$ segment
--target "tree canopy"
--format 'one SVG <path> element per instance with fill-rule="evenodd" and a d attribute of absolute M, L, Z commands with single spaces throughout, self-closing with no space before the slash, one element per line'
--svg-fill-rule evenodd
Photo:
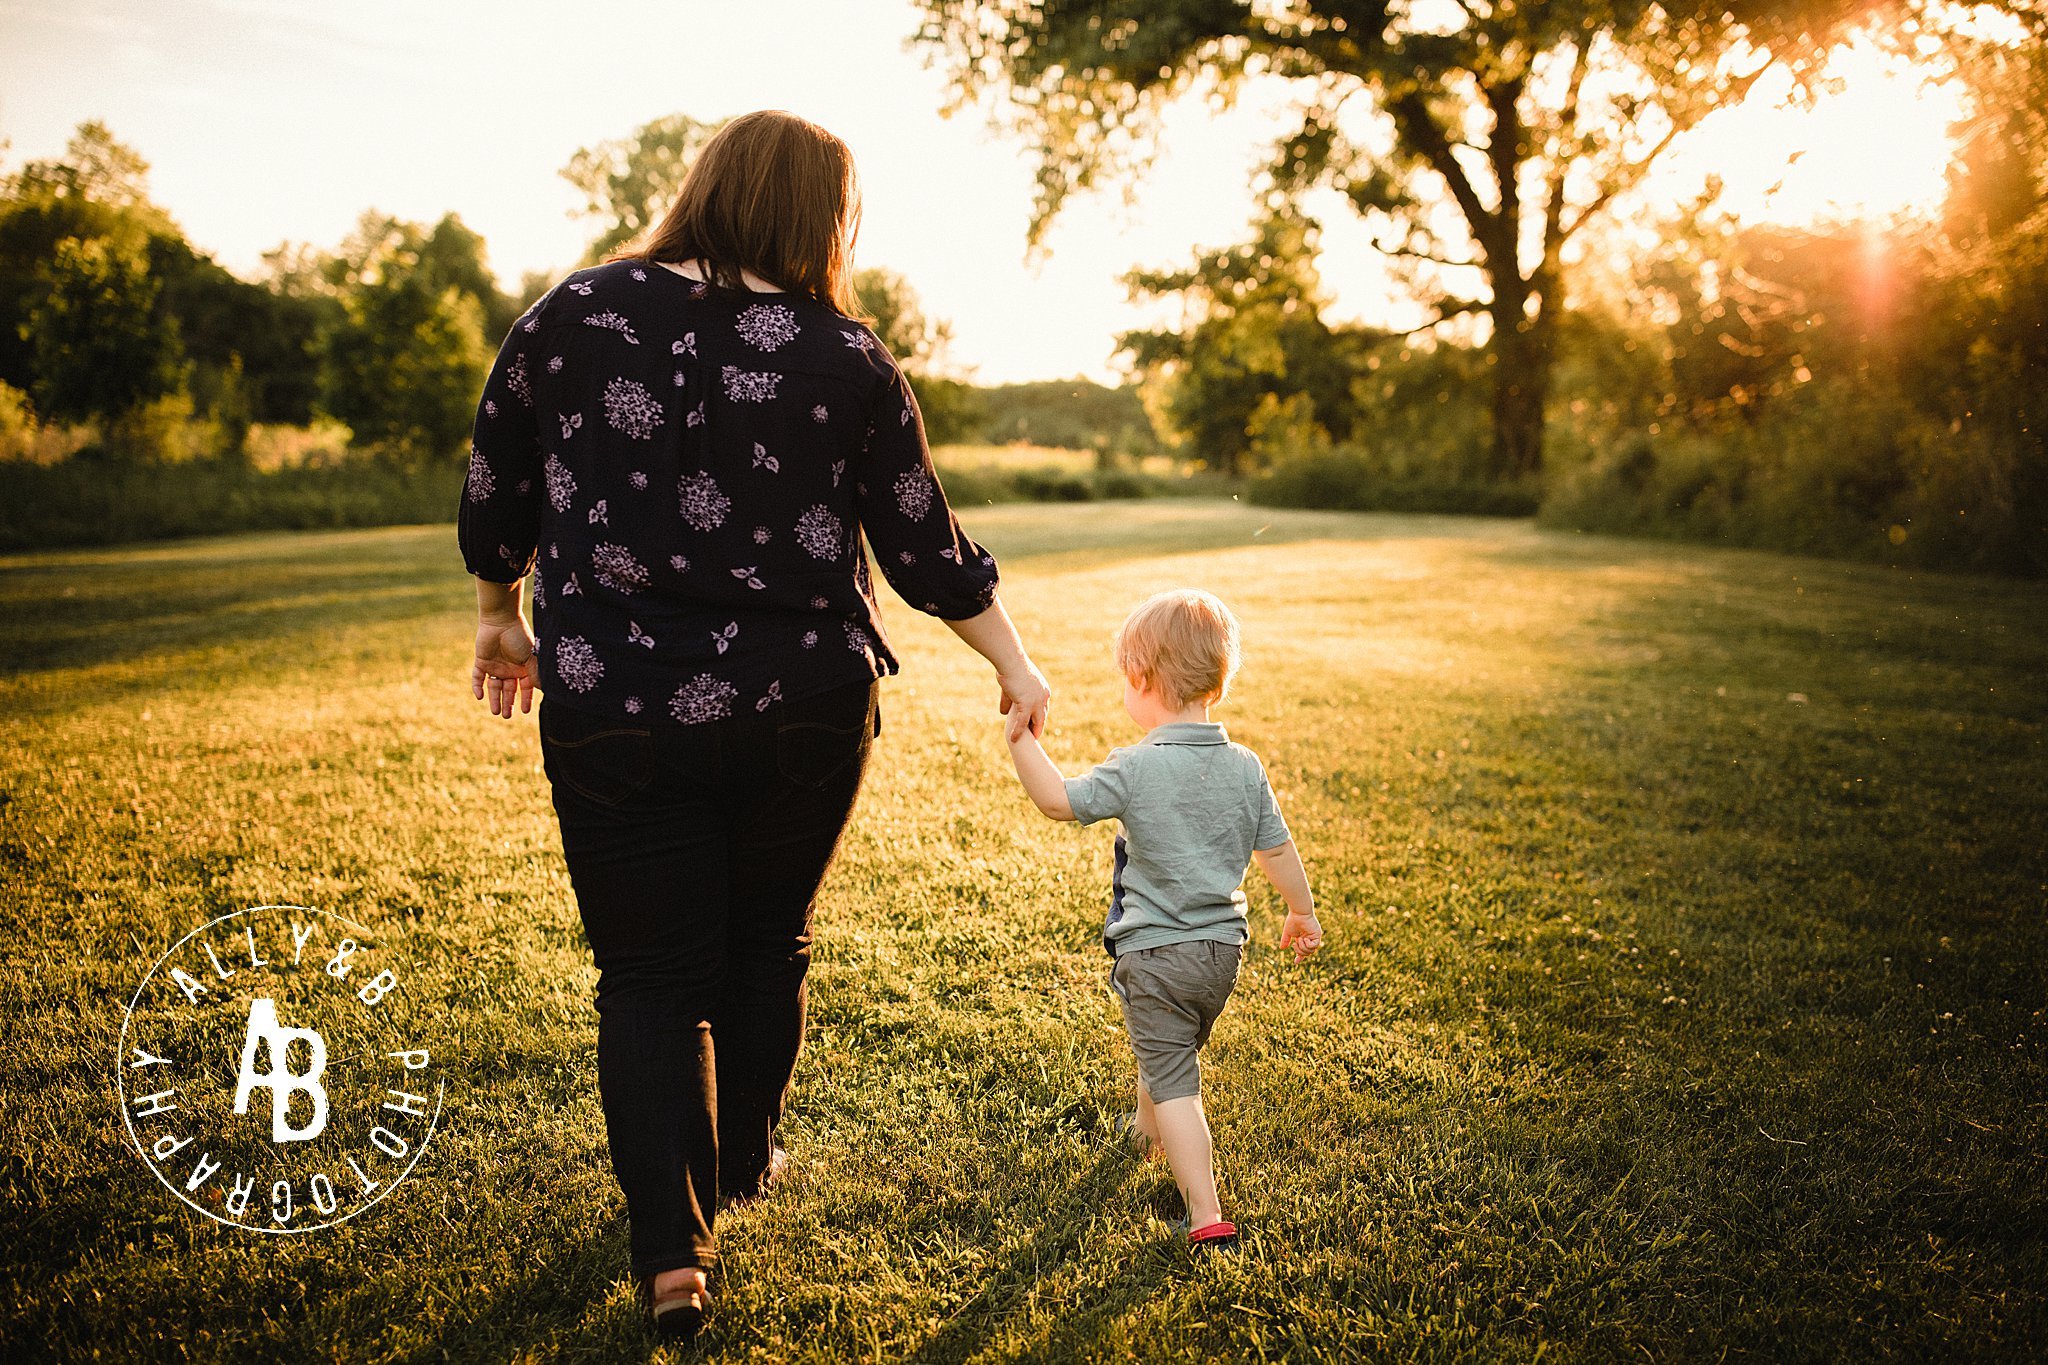
<path fill-rule="evenodd" d="M 693 157 L 725 121 L 702 122 L 679 113 L 652 120 L 625 137 L 608 140 L 576 152 L 560 174 L 586 198 L 585 214 L 601 225 L 586 253 L 586 262 L 597 262 L 652 228 L 674 203 Z"/>
<path fill-rule="evenodd" d="M 1483 0 L 1404 4 L 1380 0 L 923 0 L 919 41 L 949 69 L 957 105 L 998 93 L 1000 117 L 1037 152 L 1037 196 L 1028 236 L 1036 243 L 1070 194 L 1136 176 L 1155 152 L 1160 116 L 1173 100 L 1196 91 L 1227 102 L 1253 77 L 1276 77 L 1295 88 L 1300 121 L 1277 145 L 1262 177 L 1270 205 L 1328 186 L 1375 226 L 1381 252 L 1417 265 L 1442 318 L 1480 312 L 1490 325 L 1494 462 L 1499 477 L 1529 477 L 1539 469 L 1566 242 L 1639 182 L 1665 147 L 1714 107 L 1739 99 L 1771 62 L 1811 71 L 1850 24 L 1911 7 L 1903 0 L 1805 0 L 1698 3 L 1591 0 L 1538 4 Z"/>
<path fill-rule="evenodd" d="M 450 213 L 430 228 L 371 211 L 320 273 L 341 304 L 342 316 L 327 340 L 326 407 L 364 441 L 412 459 L 455 451 L 467 430 L 488 364 L 486 342 L 510 326 L 511 318 L 481 260 L 481 239 Z M 486 321 L 494 313 L 504 320 L 500 328 Z"/>
<path fill-rule="evenodd" d="M 1316 226 L 1301 215 L 1281 209 L 1260 222 L 1250 244 L 1201 254 L 1190 268 L 1135 271 L 1125 278 L 1134 295 L 1179 298 L 1190 321 L 1185 327 L 1134 331 L 1119 337 L 1119 344 L 1146 377 L 1147 400 L 1167 429 L 1181 433 L 1198 459 L 1231 473 L 1247 472 L 1258 432 L 1283 418 L 1293 430 L 1349 436 L 1357 414 L 1351 390 L 1367 349 L 1380 334 L 1367 329 L 1331 326 L 1322 316 L 1326 301 L 1314 267 Z"/>

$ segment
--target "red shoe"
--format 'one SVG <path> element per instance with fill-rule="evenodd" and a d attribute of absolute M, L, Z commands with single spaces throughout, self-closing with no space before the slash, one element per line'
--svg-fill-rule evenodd
<path fill-rule="evenodd" d="M 1227 1221 L 1221 1221 L 1189 1231 L 1188 1242 L 1191 1250 L 1207 1249 L 1226 1250 L 1235 1248 L 1238 1230 L 1235 1224 Z"/>

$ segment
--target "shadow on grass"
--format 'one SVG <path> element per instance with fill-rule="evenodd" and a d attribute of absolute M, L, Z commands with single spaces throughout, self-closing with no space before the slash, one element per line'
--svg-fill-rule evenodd
<path fill-rule="evenodd" d="M 542 1359 L 571 1344 L 612 1359 L 651 1355 L 658 1340 L 644 1322 L 637 1298 L 606 1307 L 614 1282 L 630 1259 L 625 1224 L 613 1218 L 606 1225 L 566 1244 L 541 1238 L 522 1239 L 521 1251 L 532 1251 L 528 1272 L 490 1292 L 473 1293 L 437 1324 L 434 1338 L 390 1359 L 418 1363 L 466 1359 Z"/>
<path fill-rule="evenodd" d="M 1110 1205 L 1129 1177 L 1134 1156 L 1110 1146 L 1067 1188 L 1065 1209 L 1049 1210 L 1047 1220 L 990 1272 L 981 1291 L 960 1307 L 950 1320 L 904 1359 L 930 1365 L 969 1359 L 997 1342 L 1013 1313 L 1032 1296 L 1038 1280 L 1051 1268 L 1079 1259 L 1088 1222 L 1084 1213 Z M 1091 1302 L 1065 1309 L 1059 1335 L 1071 1341 L 1087 1340 L 1090 1325 L 1111 1322 L 1164 1286 L 1171 1277 L 1172 1262 L 1165 1255 L 1147 1255 L 1128 1262 L 1117 1276 L 1091 1285 Z M 1083 1216 L 1060 1217 L 1069 1211 Z"/>
<path fill-rule="evenodd" d="M 18 556 L 0 564 L 0 678 L 125 662 L 157 653 L 255 642 L 272 649 L 282 640 L 434 615 L 465 606 L 459 560 L 442 528 L 394 528 L 371 532 L 273 533 L 145 547 Z"/>
<path fill-rule="evenodd" d="M 119 664 L 161 653 L 262 644 L 268 654 L 300 641 L 310 654 L 324 654 L 342 632 L 465 611 L 472 599 L 450 525 L 365 530 L 263 533 L 130 547 L 18 555 L 0 559 L 0 679 Z M 1090 504 L 1063 509 L 1051 520 L 1039 506 L 970 509 L 973 527 L 1012 569 L 1105 565 L 1167 552 L 1190 553 L 1319 541 L 1446 539 L 1470 542 L 1475 553 L 1490 542 L 1520 543 L 1533 535 L 1527 524 L 1480 518 L 1276 511 L 1223 502 L 1189 500 L 1168 505 L 1152 502 Z M 884 617 L 909 609 L 888 598 Z"/>

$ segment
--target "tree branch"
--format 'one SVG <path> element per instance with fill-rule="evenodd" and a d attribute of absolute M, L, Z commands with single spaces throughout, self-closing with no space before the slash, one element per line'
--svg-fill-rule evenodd
<path fill-rule="evenodd" d="M 1641 157 L 1624 165 L 1595 199 L 1575 215 L 1569 225 L 1563 227 L 1558 238 L 1559 247 L 1618 196 L 1638 183 L 1651 165 L 1679 134 L 1696 125 L 1696 119 L 1682 121 L 1674 117 L 1663 136 Z M 1775 55 L 1766 55 L 1764 61 L 1751 71 L 1736 79 L 1716 100 L 1717 108 L 1740 104 L 1755 83 L 1776 60 Z"/>
<path fill-rule="evenodd" d="M 1452 259 L 1410 246 L 1390 246 L 1374 238 L 1373 245 L 1375 249 L 1385 255 L 1423 260 L 1441 266 L 1456 268 L 1481 268 L 1481 262 Z"/>
<path fill-rule="evenodd" d="M 1499 226 L 1503 233 L 1510 263 L 1520 268 L 1514 260 L 1514 238 L 1519 236 L 1520 204 L 1518 172 L 1524 149 L 1518 102 L 1526 81 L 1516 76 L 1492 85 L 1482 85 L 1483 96 L 1495 121 L 1485 150 L 1497 184 Z M 1490 257 L 1495 244 L 1488 244 Z"/>
<path fill-rule="evenodd" d="M 1576 42 L 1573 64 L 1564 99 L 1561 106 L 1546 206 L 1542 254 L 1546 270 L 1555 267 L 1564 239 L 1561 228 L 1567 177 L 1571 161 L 1567 150 L 1576 127 L 1580 89 L 1588 66 L 1591 40 Z"/>
<path fill-rule="evenodd" d="M 1494 224 L 1494 214 L 1483 205 L 1470 178 L 1456 158 L 1448 136 L 1429 109 L 1421 92 L 1412 90 L 1397 98 L 1389 109 L 1406 140 L 1445 181 L 1454 199 L 1464 214 L 1475 239 L 1483 240 Z"/>

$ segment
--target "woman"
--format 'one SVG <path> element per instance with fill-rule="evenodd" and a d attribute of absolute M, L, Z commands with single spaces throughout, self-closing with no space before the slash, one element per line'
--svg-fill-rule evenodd
<path fill-rule="evenodd" d="M 480 405 L 458 533 L 480 604 L 472 692 L 505 718 L 542 688 L 541 747 L 577 903 L 598 970 L 599 1078 L 614 1169 L 628 1207 L 634 1268 L 657 1329 L 693 1333 L 708 1305 L 718 1202 L 763 1193 L 783 1163 L 774 1138 L 802 1038 L 813 899 L 850 813 L 879 723 L 877 678 L 897 671 L 862 550 L 863 536 L 892 587 L 913 606 L 939 617 L 994 666 L 1010 726 L 1042 730 L 1050 694 L 998 600 L 996 561 L 962 533 L 938 486 L 909 384 L 860 314 L 849 276 L 860 205 L 850 151 L 826 130 L 779 111 L 736 118 L 705 145 L 668 215 L 637 250 L 566 278 L 516 323 L 502 347 Z M 537 643 L 519 613 L 519 583 L 531 571 Z"/>

